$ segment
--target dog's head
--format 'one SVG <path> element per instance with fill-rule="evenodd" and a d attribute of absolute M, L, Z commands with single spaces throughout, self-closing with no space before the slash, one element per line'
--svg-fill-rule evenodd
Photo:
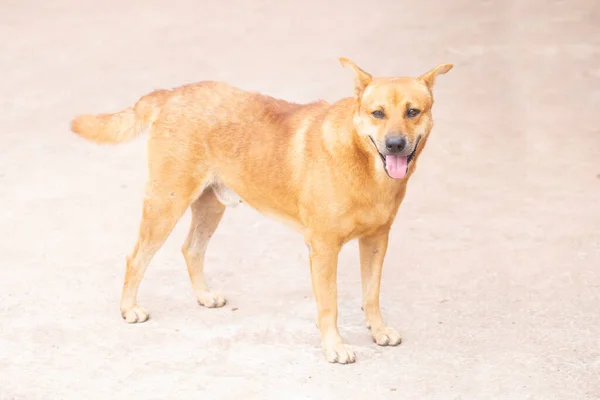
<path fill-rule="evenodd" d="M 447 73 L 454 66 L 450 64 L 443 64 L 416 78 L 405 77 L 389 78 L 374 78 L 351 61 L 345 58 L 340 58 L 341 65 L 353 69 L 355 76 L 355 94 L 356 106 L 353 121 L 356 130 L 360 136 L 368 138 L 381 158 L 386 172 L 391 178 L 398 179 L 404 178 L 408 170 L 408 165 L 415 156 L 419 143 L 428 136 L 433 124 L 431 110 L 433 103 L 432 89 L 437 75 Z"/>

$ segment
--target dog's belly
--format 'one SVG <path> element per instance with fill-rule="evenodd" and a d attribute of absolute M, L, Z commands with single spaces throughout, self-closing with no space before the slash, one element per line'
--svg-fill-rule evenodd
<path fill-rule="evenodd" d="M 303 233 L 304 231 L 304 226 L 299 221 L 279 210 L 275 209 L 255 198 L 244 199 L 235 191 L 222 182 L 218 181 L 211 184 L 211 188 L 215 194 L 219 202 L 228 207 L 235 207 L 242 203 L 246 203 L 252 208 L 262 214 L 270 218 L 280 222 L 296 231 Z"/>
<path fill-rule="evenodd" d="M 283 224 L 299 233 L 304 233 L 304 226 L 298 221 L 290 217 L 274 211 L 265 209 L 255 209 L 264 215 Z"/>

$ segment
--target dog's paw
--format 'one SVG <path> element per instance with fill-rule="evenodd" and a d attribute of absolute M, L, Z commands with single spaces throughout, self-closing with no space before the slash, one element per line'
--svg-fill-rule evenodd
<path fill-rule="evenodd" d="M 123 319 L 128 323 L 143 323 L 149 319 L 149 315 L 141 306 L 135 305 L 128 309 L 121 310 L 121 314 Z"/>
<path fill-rule="evenodd" d="M 324 347 L 327 362 L 334 363 L 347 364 L 356 362 L 356 357 L 354 351 L 348 346 L 343 343 L 339 343 Z"/>
<path fill-rule="evenodd" d="M 217 292 L 206 292 L 198 296 L 198 303 L 202 306 L 209 308 L 218 308 L 223 307 L 226 303 L 226 298 L 221 294 Z"/>
<path fill-rule="evenodd" d="M 395 346 L 400 345 L 402 341 L 400 334 L 394 329 L 389 327 L 384 327 L 377 330 L 371 330 L 373 341 L 377 344 L 381 346 Z"/>

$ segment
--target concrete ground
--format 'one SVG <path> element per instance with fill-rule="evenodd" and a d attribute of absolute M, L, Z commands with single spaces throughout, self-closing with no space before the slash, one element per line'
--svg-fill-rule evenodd
<path fill-rule="evenodd" d="M 0 9 L 0 399 L 577 399 L 600 399 L 600 14 L 597 1 L 378 1 L 156 1 L 102 2 L 3 0 Z M 153 315 L 146 324 L 126 325 L 118 311 L 125 255 L 132 249 L 140 216 L 143 183 L 146 173 L 144 138 L 116 147 L 94 146 L 69 132 L 69 120 L 78 113 L 118 111 L 154 88 L 168 88 L 199 80 L 224 80 L 241 87 L 300 102 L 323 98 L 330 101 L 352 94 L 351 75 L 338 64 L 337 57 L 347 56 L 375 75 L 416 75 L 447 61 L 456 68 L 438 80 L 434 111 L 435 127 L 394 227 L 384 272 L 382 307 L 389 323 L 403 333 L 404 343 L 398 348 L 379 348 L 372 343 L 361 314 L 357 245 L 351 242 L 340 255 L 340 330 L 357 352 L 356 365 L 328 365 L 320 348 L 305 247 L 297 234 L 245 206 L 228 212 L 209 248 L 207 273 L 212 286 L 223 291 L 230 301 L 224 309 L 203 309 L 196 304 L 179 249 L 188 228 L 188 213 L 154 260 L 142 285 L 139 300 Z"/>

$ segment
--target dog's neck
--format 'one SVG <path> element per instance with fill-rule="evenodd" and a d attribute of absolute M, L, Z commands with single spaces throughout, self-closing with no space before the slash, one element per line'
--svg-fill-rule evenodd
<path fill-rule="evenodd" d="M 332 156 L 341 152 L 348 153 L 351 155 L 355 153 L 357 146 L 363 155 L 366 149 L 358 133 L 355 128 L 353 121 L 355 110 L 354 100 L 351 98 L 344 98 L 329 106 L 326 114 L 322 123 L 323 138 L 323 142 L 326 149 Z"/>

